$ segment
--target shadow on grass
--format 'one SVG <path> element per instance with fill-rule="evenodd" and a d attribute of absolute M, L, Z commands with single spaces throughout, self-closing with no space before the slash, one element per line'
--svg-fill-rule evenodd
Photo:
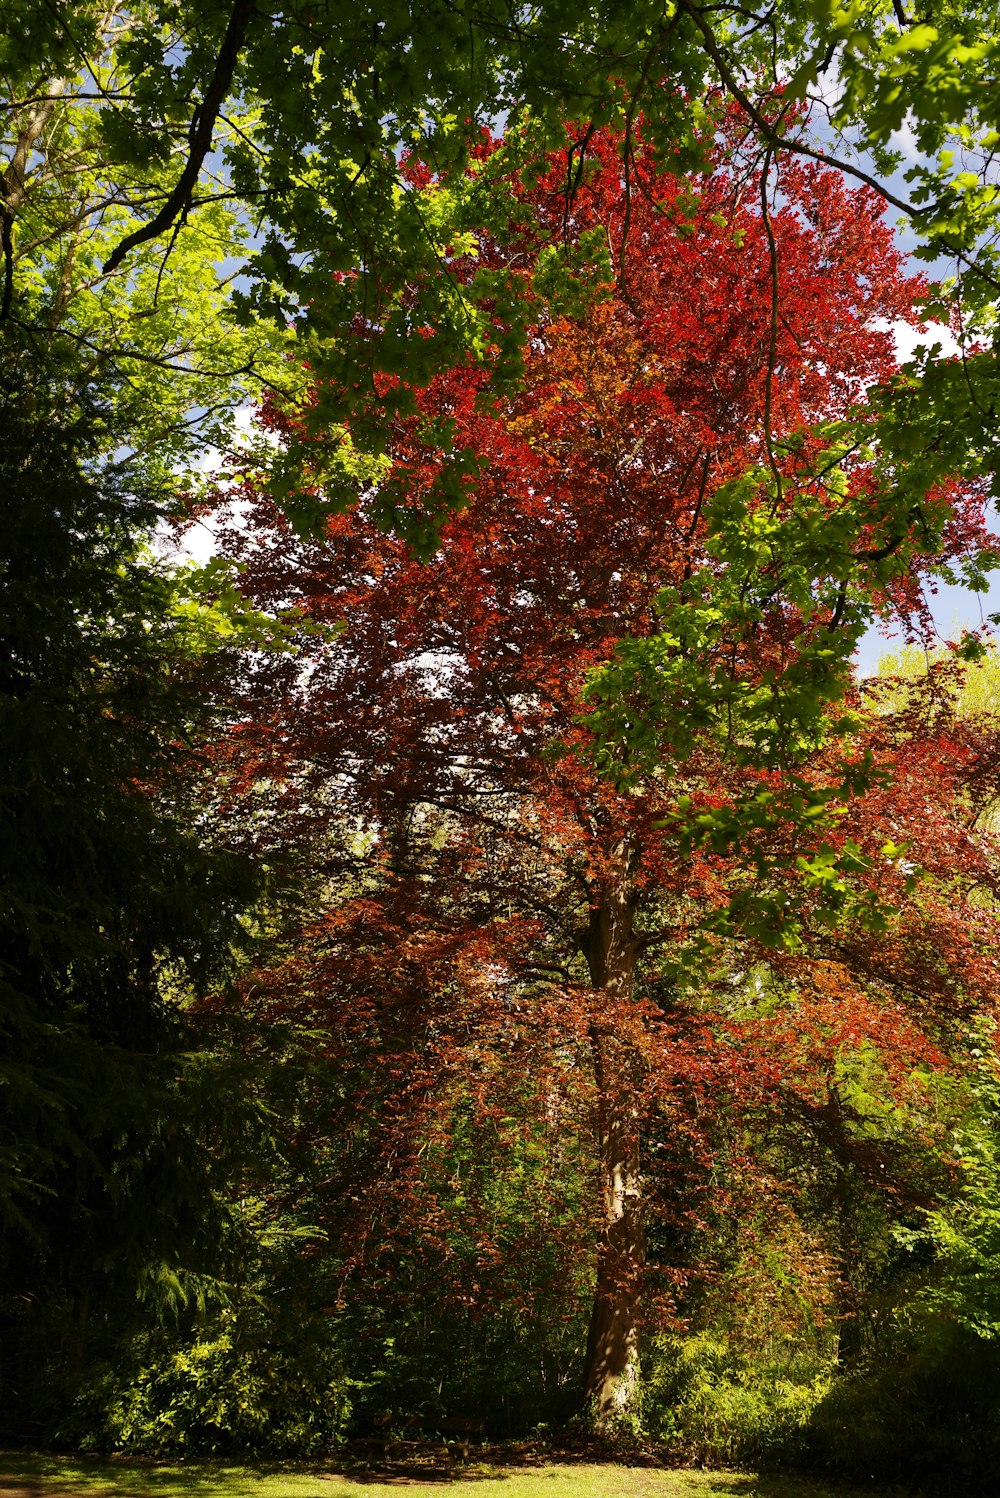
<path fill-rule="evenodd" d="M 487 1450 L 467 1463 L 446 1461 L 439 1451 L 415 1453 L 412 1459 L 372 1464 L 343 1453 L 319 1461 L 302 1463 L 225 1460 L 184 1463 L 157 1463 L 151 1460 L 52 1456 L 23 1453 L 0 1453 L 0 1498 L 175 1498 L 254 1498 L 255 1490 L 264 1498 L 332 1498 L 340 1479 L 372 1492 L 419 1487 L 470 1489 L 476 1484 L 487 1485 L 500 1497 L 504 1483 L 517 1477 L 554 1475 L 557 1470 L 577 1469 L 585 1483 L 585 1467 L 593 1468 L 595 1479 L 618 1466 L 609 1456 L 522 1448 L 515 1450 Z M 635 1457 L 621 1459 L 621 1498 L 666 1498 L 665 1482 L 674 1481 L 670 1492 L 678 1498 L 938 1498 L 949 1489 L 872 1483 L 862 1486 L 804 1474 L 759 1474 L 683 1470 Z"/>
<path fill-rule="evenodd" d="M 174 1494 L 190 1498 L 243 1498 L 272 1481 L 295 1488 L 295 1498 L 324 1498 L 324 1489 L 342 1478 L 361 1488 L 407 1487 L 420 1484 L 448 1487 L 475 1482 L 501 1482 L 508 1473 L 471 1462 L 467 1465 L 427 1456 L 372 1467 L 336 1456 L 313 1462 L 252 1461 L 229 1459 L 183 1462 L 157 1462 L 151 1459 L 52 1455 L 0 1452 L 0 1498 L 141 1498 L 164 1498 Z"/>

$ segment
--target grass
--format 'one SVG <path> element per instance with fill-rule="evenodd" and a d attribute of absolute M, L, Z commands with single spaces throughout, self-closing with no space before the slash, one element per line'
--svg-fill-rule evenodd
<path fill-rule="evenodd" d="M 0 1452 L 0 1498 L 192 1498 L 380 1498 L 441 1497 L 447 1489 L 455 1489 L 455 1498 L 918 1498 L 914 1490 L 884 1487 L 851 1488 L 826 1480 L 785 1475 L 693 1471 L 578 1463 L 543 1462 L 504 1466 L 473 1463 L 448 1470 L 398 1466 L 384 1472 L 338 1469 L 337 1463 L 236 1465 L 223 1462 L 165 1465 Z"/>

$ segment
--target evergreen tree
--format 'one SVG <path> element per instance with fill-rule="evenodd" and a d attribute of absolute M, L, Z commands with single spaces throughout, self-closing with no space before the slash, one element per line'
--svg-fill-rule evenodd
<path fill-rule="evenodd" d="M 187 792 L 200 736 L 223 708 L 212 684 L 212 651 L 199 650 L 199 615 L 144 545 L 162 515 L 165 497 L 129 479 L 129 464 L 94 463 L 109 417 L 97 397 L 68 399 L 65 372 L 5 362 L 0 372 L 0 491 L 3 495 L 0 713 L 2 909 L 0 913 L 0 1272 L 1 1405 L 14 1428 L 36 1402 L 54 1360 L 70 1378 L 83 1365 L 90 1332 L 114 1304 L 120 1317 L 141 1284 L 168 1268 L 179 1292 L 178 1271 L 208 1269 L 220 1226 L 209 1187 L 207 1058 L 196 1055 L 181 997 L 232 962 L 254 880 L 249 861 L 205 844 Z"/>

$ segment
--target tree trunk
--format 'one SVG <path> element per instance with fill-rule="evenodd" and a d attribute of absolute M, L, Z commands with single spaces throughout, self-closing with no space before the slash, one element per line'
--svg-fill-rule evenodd
<path fill-rule="evenodd" d="M 639 1153 L 638 1059 L 632 1046 L 618 1035 L 614 1011 L 631 997 L 638 943 L 633 926 L 635 899 L 625 882 L 593 909 L 583 945 L 593 986 L 608 994 L 608 1016 L 595 1012 L 590 1029 L 597 1098 L 599 1143 L 598 1164 L 603 1219 L 598 1242 L 596 1291 L 588 1337 L 584 1390 L 590 1412 L 598 1429 L 612 1424 L 630 1411 L 638 1390 L 640 1304 L 645 1251 Z"/>
<path fill-rule="evenodd" d="M 857 1191 L 851 1168 L 851 1144 L 842 1104 L 837 1088 L 833 1086 L 823 1113 L 827 1142 L 833 1158 L 834 1184 L 833 1202 L 836 1215 L 835 1238 L 835 1257 L 837 1268 L 836 1306 L 838 1319 L 837 1362 L 844 1369 L 857 1365 L 866 1347 L 862 1313 L 864 1297 L 859 1278 L 863 1272 L 863 1259 L 858 1223 Z"/>

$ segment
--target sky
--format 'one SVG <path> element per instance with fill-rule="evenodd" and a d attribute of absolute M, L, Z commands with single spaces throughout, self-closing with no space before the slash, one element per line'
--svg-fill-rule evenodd
<path fill-rule="evenodd" d="M 964 588 L 941 583 L 927 594 L 940 640 L 955 639 L 965 630 L 980 628 L 989 614 L 1000 612 L 1000 574 L 998 570 L 988 593 L 978 594 Z M 959 353 L 959 345 L 949 329 L 931 324 L 924 335 L 900 321 L 893 329 L 900 361 L 905 362 L 920 345 L 940 344 L 942 356 Z M 900 632 L 873 627 L 864 637 L 855 658 L 859 675 L 874 673 L 881 657 L 898 649 L 903 642 Z M 910 187 L 904 176 L 908 164 L 920 159 L 911 128 L 906 124 L 893 135 L 891 144 L 903 154 L 904 159 L 897 173 L 887 179 L 887 186 L 900 197 L 909 197 Z M 918 243 L 908 225 L 899 223 L 897 211 L 887 206 L 885 217 L 895 228 L 898 243 L 909 255 Z M 953 269 L 947 261 L 940 260 L 930 265 L 924 263 L 919 267 L 933 278 L 945 279 Z M 990 528 L 1000 536 L 1000 518 L 995 507 L 991 507 L 989 518 Z"/>
<path fill-rule="evenodd" d="M 989 593 L 978 594 L 962 587 L 939 584 L 936 591 L 926 590 L 939 637 L 943 640 L 956 638 L 965 630 L 980 628 L 989 613 L 1000 612 L 1000 572 L 997 572 Z M 919 346 L 939 343 L 944 356 L 958 352 L 958 344 L 948 329 L 935 324 L 923 336 L 906 323 L 900 322 L 892 327 L 901 363 L 909 358 Z M 900 632 L 876 627 L 867 632 L 856 655 L 858 674 L 869 675 L 876 671 L 880 657 L 897 649 L 903 642 Z M 1000 520 L 995 509 L 990 509 L 991 528 L 1000 535 Z"/>

